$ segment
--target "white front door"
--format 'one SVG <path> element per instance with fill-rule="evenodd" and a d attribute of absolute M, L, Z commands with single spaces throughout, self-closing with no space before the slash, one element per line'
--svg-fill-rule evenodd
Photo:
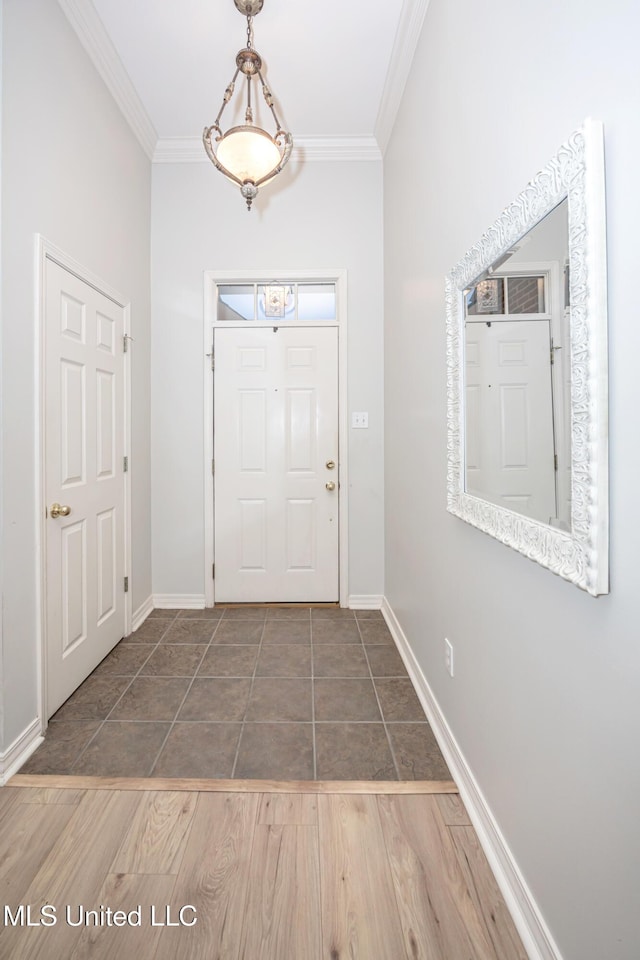
<path fill-rule="evenodd" d="M 215 496 L 215 598 L 217 602 L 331 602 L 339 600 L 338 526 L 338 328 L 284 327 L 272 328 L 215 329 L 214 424 Z"/>
<path fill-rule="evenodd" d="M 125 623 L 124 575 L 125 565 L 124 405 L 124 308 L 47 258 L 45 280 L 45 491 L 47 507 L 46 532 L 46 689 L 47 717 L 51 716 L 123 636 Z"/>
<path fill-rule="evenodd" d="M 467 321 L 465 338 L 466 380 L 466 491 L 546 524 L 556 516 L 556 504 L 549 320 L 508 321 L 492 319 L 491 321 Z"/>

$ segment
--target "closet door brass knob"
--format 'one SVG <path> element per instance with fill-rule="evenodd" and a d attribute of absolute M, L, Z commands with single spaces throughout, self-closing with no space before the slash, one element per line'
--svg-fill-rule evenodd
<path fill-rule="evenodd" d="M 51 518 L 57 518 L 61 516 L 66 517 L 71 513 L 71 508 L 67 505 L 61 505 L 56 502 L 51 505 L 49 512 Z"/>
<path fill-rule="evenodd" d="M 336 485 L 334 481 L 330 481 L 325 484 L 325 486 L 328 491 L 332 491 L 335 490 Z"/>

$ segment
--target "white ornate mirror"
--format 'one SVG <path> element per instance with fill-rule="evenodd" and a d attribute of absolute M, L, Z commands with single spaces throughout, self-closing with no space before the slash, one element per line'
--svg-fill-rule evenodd
<path fill-rule="evenodd" d="M 448 510 L 594 595 L 608 593 L 608 430 L 606 262 L 603 135 L 600 124 L 587 119 L 454 268 L 447 279 Z"/>

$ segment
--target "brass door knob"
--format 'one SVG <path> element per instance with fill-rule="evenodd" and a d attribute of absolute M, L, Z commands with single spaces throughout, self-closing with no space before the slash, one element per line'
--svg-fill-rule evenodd
<path fill-rule="evenodd" d="M 329 469 L 334 469 L 336 465 L 334 460 L 328 460 L 326 463 L 326 468 Z"/>
<path fill-rule="evenodd" d="M 71 513 L 71 508 L 67 505 L 62 505 L 56 502 L 51 505 L 49 513 L 51 518 L 57 518 L 61 516 L 66 517 Z"/>
<path fill-rule="evenodd" d="M 325 486 L 328 491 L 332 491 L 335 490 L 336 485 L 334 481 L 330 481 L 325 484 Z"/>

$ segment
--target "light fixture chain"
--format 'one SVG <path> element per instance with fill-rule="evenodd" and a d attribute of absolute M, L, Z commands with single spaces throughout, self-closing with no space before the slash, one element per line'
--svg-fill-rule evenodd
<path fill-rule="evenodd" d="M 253 18 L 250 14 L 247 18 L 247 48 L 252 49 L 253 40 L 254 36 L 253 29 Z"/>

